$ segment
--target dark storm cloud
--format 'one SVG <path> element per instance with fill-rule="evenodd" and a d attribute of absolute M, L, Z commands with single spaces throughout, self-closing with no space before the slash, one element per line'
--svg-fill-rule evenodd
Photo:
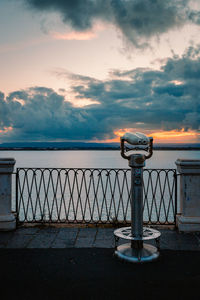
<path fill-rule="evenodd" d="M 59 139 L 86 140 L 112 138 L 114 137 L 113 131 L 117 129 L 124 128 L 176 130 L 184 129 L 186 131 L 190 129 L 199 131 L 200 127 L 200 95 L 199 91 L 200 81 L 200 58 L 192 54 L 196 51 L 188 51 L 181 57 L 175 57 L 167 60 L 165 64 L 160 70 L 142 69 L 142 68 L 126 71 L 113 70 L 110 74 L 110 79 L 105 81 L 96 80 L 96 79 L 62 71 L 60 75 L 57 70 L 56 75 L 59 76 L 69 77 L 73 82 L 71 87 L 78 99 L 84 98 L 99 102 L 83 107 L 75 107 L 62 96 L 51 89 L 43 87 L 37 87 L 11 93 L 6 97 L 0 92 L 0 130 L 4 130 L 7 127 L 12 126 L 13 130 L 1 134 L 1 140 L 6 140 L 10 139 L 15 140 L 52 140 Z"/>
<path fill-rule="evenodd" d="M 105 0 L 56 0 L 22 0 L 27 4 L 29 8 L 41 11 L 51 11 L 58 12 L 62 17 L 63 22 L 70 25 L 74 29 L 80 31 L 87 30 L 92 27 L 94 21 L 99 20 L 114 24 L 122 32 L 124 36 L 136 46 L 139 47 L 145 46 L 150 37 L 158 35 L 183 24 L 189 22 L 200 24 L 200 12 L 189 9 L 189 0 Z M 146 39 L 141 42 L 140 38 Z"/>
<path fill-rule="evenodd" d="M 7 103 L 5 101 L 5 96 L 1 91 L 0 93 L 0 129 L 5 127 L 9 127 L 10 125 L 9 114 L 10 116 L 8 109 Z"/>

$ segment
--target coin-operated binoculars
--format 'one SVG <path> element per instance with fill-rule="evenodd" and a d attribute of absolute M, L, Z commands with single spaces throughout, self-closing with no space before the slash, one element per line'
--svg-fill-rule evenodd
<path fill-rule="evenodd" d="M 131 168 L 131 227 L 125 227 L 118 229 L 114 231 L 115 241 L 115 255 L 120 258 L 124 260 L 137 263 L 142 262 L 151 261 L 157 259 L 159 255 L 158 248 L 159 250 L 159 242 L 160 232 L 154 229 L 146 227 L 143 227 L 143 168 L 145 165 L 145 160 L 151 157 L 153 153 L 153 138 L 137 132 L 135 134 L 126 132 L 121 139 L 121 156 L 129 161 L 129 165 Z M 146 155 L 138 153 L 126 155 L 130 150 L 139 151 L 145 151 L 149 153 Z M 126 239 L 131 242 L 118 246 L 117 245 L 119 238 Z M 157 247 L 147 244 L 142 241 L 154 239 Z M 130 143 L 133 147 L 129 148 L 126 146 L 125 142 Z"/>

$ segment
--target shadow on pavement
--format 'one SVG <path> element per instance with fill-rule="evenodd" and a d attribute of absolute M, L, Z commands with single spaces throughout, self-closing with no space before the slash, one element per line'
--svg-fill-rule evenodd
<path fill-rule="evenodd" d="M 113 255 L 113 249 L 93 248 L 69 249 L 0 249 L 0 272 L 1 294 L 6 296 L 1 298 L 4 299 L 39 299 L 146 299 L 194 299 L 200 295 L 200 252 L 162 250 L 158 260 L 154 262 L 141 264 L 132 264 L 121 261 Z"/>

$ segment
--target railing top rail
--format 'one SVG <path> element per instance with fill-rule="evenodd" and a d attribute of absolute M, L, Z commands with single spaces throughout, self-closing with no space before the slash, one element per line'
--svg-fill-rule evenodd
<path fill-rule="evenodd" d="M 45 167 L 19 167 L 15 169 L 18 170 L 85 170 L 92 170 L 92 171 L 96 170 L 105 171 L 112 170 L 117 171 L 115 170 L 124 171 L 129 171 L 132 169 L 130 168 L 71 168 L 65 167 L 65 168 Z M 169 168 L 144 168 L 144 170 L 151 171 L 171 171 L 175 172 L 176 170 L 177 169 Z"/>

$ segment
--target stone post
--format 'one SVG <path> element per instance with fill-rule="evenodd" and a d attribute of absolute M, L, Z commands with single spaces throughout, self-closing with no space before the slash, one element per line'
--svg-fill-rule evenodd
<path fill-rule="evenodd" d="M 180 175 L 180 215 L 177 215 L 177 223 L 179 231 L 191 232 L 200 231 L 200 160 L 184 159 L 178 159 L 176 162 L 178 172 Z"/>
<path fill-rule="evenodd" d="M 0 229 L 1 231 L 5 231 L 14 230 L 16 227 L 16 219 L 14 215 L 11 210 L 12 187 L 12 175 L 15 163 L 15 159 L 11 158 L 0 158 Z"/>

